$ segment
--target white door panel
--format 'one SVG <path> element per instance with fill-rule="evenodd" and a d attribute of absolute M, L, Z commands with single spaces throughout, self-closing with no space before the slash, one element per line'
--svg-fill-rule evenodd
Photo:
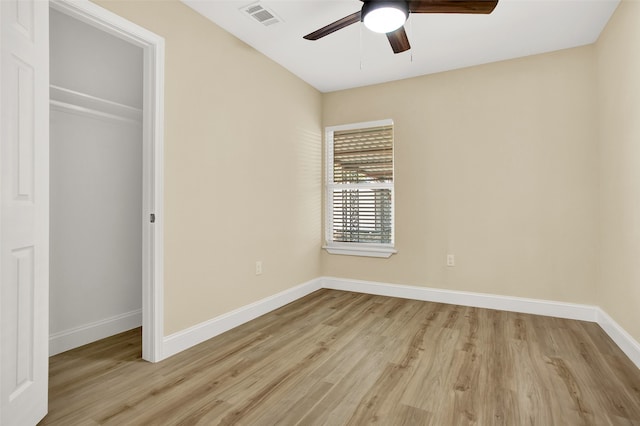
<path fill-rule="evenodd" d="M 49 164 L 48 141 L 49 123 L 48 94 L 49 76 L 48 53 L 48 2 L 41 0 L 0 0 L 0 42 L 2 49 L 0 75 L 0 270 L 0 425 L 34 425 L 45 415 L 47 410 L 48 363 L 48 174 Z"/>

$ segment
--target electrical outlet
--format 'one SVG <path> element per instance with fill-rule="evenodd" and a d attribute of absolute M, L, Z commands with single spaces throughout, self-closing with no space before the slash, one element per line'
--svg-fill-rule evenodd
<path fill-rule="evenodd" d="M 255 266 L 255 274 L 257 275 L 261 275 L 263 271 L 262 268 L 262 261 L 256 261 Z"/>
<path fill-rule="evenodd" d="M 455 266 L 455 256 L 452 254 L 448 254 L 447 256 L 446 263 L 448 267 L 451 267 Z"/>

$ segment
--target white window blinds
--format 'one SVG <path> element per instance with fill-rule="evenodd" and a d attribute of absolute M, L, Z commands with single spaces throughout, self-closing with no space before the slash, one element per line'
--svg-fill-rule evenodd
<path fill-rule="evenodd" d="M 328 129 L 327 136 L 328 155 L 327 204 L 327 243 L 361 243 L 379 245 L 393 245 L 393 124 L 389 119 L 384 122 L 364 123 L 360 125 L 342 126 Z"/>
<path fill-rule="evenodd" d="M 335 131 L 333 137 L 333 183 L 387 182 L 393 182 L 393 126 L 385 126 L 362 129 Z"/>

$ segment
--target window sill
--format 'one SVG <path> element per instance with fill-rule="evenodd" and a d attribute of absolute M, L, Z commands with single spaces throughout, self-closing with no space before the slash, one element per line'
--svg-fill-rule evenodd
<path fill-rule="evenodd" d="M 397 250 L 390 246 L 368 245 L 356 244 L 358 245 L 326 245 L 322 247 L 330 254 L 339 255 L 361 256 L 366 257 L 388 258 L 393 254 L 397 253 Z"/>

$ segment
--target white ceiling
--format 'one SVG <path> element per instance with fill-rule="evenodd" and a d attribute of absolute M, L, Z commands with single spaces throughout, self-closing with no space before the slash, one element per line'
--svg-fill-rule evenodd
<path fill-rule="evenodd" d="M 259 4 L 276 14 L 283 21 L 266 27 L 242 12 L 242 8 L 256 2 L 255 0 L 181 0 L 186 4 L 212 21 L 284 67 L 322 92 L 327 92 L 379 83 L 584 45 L 595 42 L 619 3 L 619 0 L 501 0 L 491 15 L 434 14 L 412 14 L 405 25 L 412 49 L 404 53 L 393 54 L 385 35 L 370 32 L 360 22 L 316 41 L 303 40 L 303 36 L 334 21 L 359 10 L 362 4 L 359 0 L 263 0 Z"/>

